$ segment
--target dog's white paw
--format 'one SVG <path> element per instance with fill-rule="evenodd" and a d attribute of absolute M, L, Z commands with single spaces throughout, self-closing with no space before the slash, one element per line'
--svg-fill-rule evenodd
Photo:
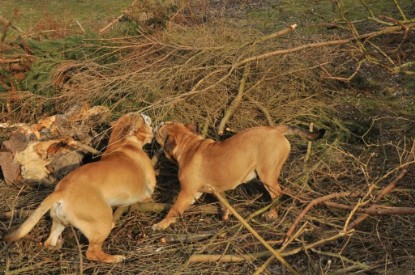
<path fill-rule="evenodd" d="M 162 231 L 166 229 L 171 223 L 171 222 L 172 221 L 166 219 L 162 220 L 162 221 L 158 223 L 153 225 L 152 228 L 153 231 Z"/>
<path fill-rule="evenodd" d="M 44 247 L 50 250 L 60 250 L 62 248 L 63 244 L 63 240 L 60 236 L 60 238 L 58 238 L 55 244 L 51 244 L 53 243 L 49 240 L 46 240 L 43 244 Z"/>
<path fill-rule="evenodd" d="M 122 255 L 113 255 L 113 257 L 112 255 L 113 259 L 112 263 L 118 263 L 123 261 L 126 260 L 126 257 Z"/>
<path fill-rule="evenodd" d="M 158 223 L 156 224 L 155 224 L 151 227 L 153 231 L 160 231 L 164 229 L 160 228 L 160 227 Z"/>

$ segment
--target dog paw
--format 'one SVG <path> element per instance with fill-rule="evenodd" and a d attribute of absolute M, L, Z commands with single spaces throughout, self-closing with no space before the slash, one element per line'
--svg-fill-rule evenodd
<path fill-rule="evenodd" d="M 222 217 L 222 221 L 224 222 L 228 220 L 231 214 L 229 210 L 227 210 L 223 212 Z"/>
<path fill-rule="evenodd" d="M 111 256 L 112 258 L 110 262 L 111 263 L 119 263 L 125 260 L 126 258 L 125 256 L 121 255 L 113 255 Z"/>
<path fill-rule="evenodd" d="M 161 231 L 165 229 L 166 228 L 161 227 L 159 223 L 158 223 L 156 224 L 155 224 L 151 227 L 153 231 Z"/>
<path fill-rule="evenodd" d="M 126 258 L 125 256 L 121 255 L 112 255 L 105 253 L 101 251 L 97 252 L 88 252 L 88 250 L 86 256 L 88 260 L 95 261 L 107 263 L 119 263 L 125 260 Z"/>
<path fill-rule="evenodd" d="M 168 221 L 164 220 L 162 220 L 162 221 L 158 223 L 153 225 L 152 228 L 153 231 L 162 231 L 166 229 L 170 224 Z"/>
<path fill-rule="evenodd" d="M 57 250 L 61 249 L 63 245 L 63 241 L 62 238 L 59 238 L 56 242 L 56 244 L 54 245 L 48 240 L 46 240 L 43 244 L 44 247 L 50 250 Z"/>
<path fill-rule="evenodd" d="M 273 209 L 272 209 L 265 214 L 265 218 L 269 221 L 274 221 L 279 218 L 277 217 L 279 216 L 277 210 Z"/>

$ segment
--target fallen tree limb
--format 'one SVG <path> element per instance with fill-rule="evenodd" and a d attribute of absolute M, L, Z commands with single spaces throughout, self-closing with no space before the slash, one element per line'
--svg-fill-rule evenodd
<path fill-rule="evenodd" d="M 334 198 L 337 198 L 349 196 L 353 193 L 349 192 L 341 192 L 339 193 L 335 193 L 331 194 L 312 200 L 307 206 L 297 217 L 289 229 L 286 234 L 286 239 L 287 241 L 296 227 L 302 219 L 312 208 L 318 204 L 324 203 L 325 202 Z"/>
<path fill-rule="evenodd" d="M 390 207 L 379 205 L 373 205 L 373 207 L 369 208 L 360 208 L 355 211 L 359 213 L 364 213 L 370 215 L 414 215 L 415 213 L 415 208 L 411 207 Z M 355 206 L 353 205 L 349 205 L 341 204 L 333 202 L 324 202 L 325 205 L 329 207 L 337 208 L 347 210 L 353 210 Z"/>

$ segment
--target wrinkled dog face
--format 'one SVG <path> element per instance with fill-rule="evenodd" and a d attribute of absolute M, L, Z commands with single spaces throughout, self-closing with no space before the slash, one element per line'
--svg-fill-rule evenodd
<path fill-rule="evenodd" d="M 157 143 L 162 147 L 165 153 L 165 155 L 169 160 L 174 161 L 172 156 L 173 150 L 175 146 L 175 141 L 174 137 L 170 135 L 170 131 L 171 131 L 175 124 L 172 122 L 166 122 L 161 124 L 157 131 L 156 138 Z"/>
<path fill-rule="evenodd" d="M 166 123 L 162 122 L 158 128 L 157 126 L 156 133 L 156 140 L 158 144 L 162 147 L 164 147 L 164 144 L 166 140 L 168 135 L 167 136 L 167 131 L 166 127 L 167 127 Z"/>
<path fill-rule="evenodd" d="M 162 122 L 156 131 L 156 140 L 159 145 L 164 148 L 166 142 L 168 138 L 168 128 L 173 124 L 170 122 Z"/>

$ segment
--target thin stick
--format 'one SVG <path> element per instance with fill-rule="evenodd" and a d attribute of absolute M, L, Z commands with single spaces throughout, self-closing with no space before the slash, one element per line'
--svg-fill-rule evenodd
<path fill-rule="evenodd" d="M 195 254 L 190 257 L 188 261 L 190 263 L 209 262 L 243 262 L 247 260 L 247 257 L 245 256 L 228 255 L 216 254 L 211 255 Z"/>
<path fill-rule="evenodd" d="M 307 163 L 310 157 L 312 148 L 312 142 L 310 141 L 308 141 L 307 148 L 306 156 L 305 157 L 304 162 Z M 310 123 L 309 130 L 311 132 L 313 132 L 313 125 L 314 127 L 313 123 Z"/>
<path fill-rule="evenodd" d="M 9 26 L 20 33 L 23 33 L 22 29 L 21 29 L 17 26 L 13 24 L 12 23 L 10 20 L 8 20 L 2 16 L 0 16 L 0 24 L 4 25 L 5 27 L 8 26 Z"/>
<path fill-rule="evenodd" d="M 78 20 L 76 20 L 77 25 L 78 25 L 81 30 L 82 33 L 85 34 L 86 34 L 86 31 L 85 30 Z"/>
<path fill-rule="evenodd" d="M 116 18 L 114 19 L 104 27 L 99 30 L 99 34 L 103 34 L 104 33 L 111 27 L 115 24 L 119 22 L 125 15 L 124 13 L 122 14 Z"/>
<path fill-rule="evenodd" d="M 66 141 L 69 146 L 72 146 L 77 148 L 95 155 L 99 155 L 100 153 L 101 152 L 92 147 L 88 145 L 82 143 L 78 141 L 71 139 L 66 140 Z"/>
<path fill-rule="evenodd" d="M 399 181 L 408 173 L 408 169 L 404 169 L 389 185 L 384 188 L 375 200 L 375 203 L 378 203 L 381 199 L 382 198 L 393 190 L 396 186 Z M 369 214 L 362 214 L 347 227 L 347 230 L 350 230 L 354 228 L 369 217 Z M 367 209 L 373 209 L 374 207 L 372 206 Z"/>
<path fill-rule="evenodd" d="M 408 173 L 408 169 L 407 167 L 415 158 L 415 141 L 414 139 L 411 150 L 405 164 L 401 166 L 406 168 L 402 170 L 400 174 L 390 183 L 384 188 L 381 191 L 376 198 L 374 202 L 375 204 L 379 203 L 382 198 L 386 195 L 390 193 L 397 185 L 400 180 Z M 354 228 L 370 216 L 367 214 L 362 214 L 347 227 L 347 231 Z M 369 207 L 369 209 L 373 209 L 375 208 L 373 205 Z"/>
<path fill-rule="evenodd" d="M 253 45 L 255 45 L 271 39 L 276 38 L 280 36 L 282 36 L 293 31 L 297 28 L 297 24 L 293 24 L 289 26 L 289 27 L 276 32 L 269 35 L 266 35 L 262 37 L 255 41 L 254 41 Z"/>
<path fill-rule="evenodd" d="M 288 245 L 301 234 L 303 233 L 308 223 L 307 222 L 303 224 L 303 225 L 288 241 L 284 243 L 280 249 L 279 248 L 278 252 L 283 253 L 283 252 Z M 261 267 L 256 270 L 254 274 L 262 274 L 265 270 L 267 266 L 271 263 L 274 258 L 274 256 L 271 256 Z"/>
<path fill-rule="evenodd" d="M 215 231 L 208 231 L 206 232 L 194 233 L 180 234 L 164 235 L 160 240 L 160 242 L 165 243 L 179 242 L 180 243 L 188 243 L 197 242 L 211 237 L 216 235 L 218 237 L 223 238 L 227 235 L 223 233 L 218 235 L 217 233 L 219 232 Z"/>
<path fill-rule="evenodd" d="M 404 21 L 407 21 L 408 20 L 400 5 L 397 0 L 394 0 L 395 5 L 396 5 L 398 10 L 402 17 Z"/>
<path fill-rule="evenodd" d="M 276 251 L 257 233 L 244 219 L 227 201 L 227 200 L 222 197 L 220 193 L 215 190 L 212 186 L 209 186 L 209 187 L 211 191 L 226 208 L 245 226 L 252 235 L 256 238 L 275 256 L 291 273 L 295 274 L 299 274 L 296 270 L 291 267 L 280 254 Z"/>
<path fill-rule="evenodd" d="M 79 254 L 79 264 L 80 274 L 82 275 L 83 273 L 83 257 L 80 243 L 79 242 L 78 238 L 74 229 L 73 226 L 70 226 L 71 229 L 73 234 L 76 241 Z"/>
<path fill-rule="evenodd" d="M 33 270 L 47 263 L 51 262 L 53 261 L 49 259 L 38 263 L 28 266 L 22 268 L 9 271 L 5 271 L 5 274 L 8 275 L 17 274 L 21 274 L 25 272 Z"/>
<path fill-rule="evenodd" d="M 247 80 L 249 74 L 250 68 L 249 64 L 247 65 L 246 65 L 243 72 L 243 76 L 242 76 L 237 94 L 225 112 L 225 113 L 220 123 L 218 131 L 218 135 L 223 135 L 226 123 L 227 123 L 229 119 L 233 114 L 240 104 L 242 100 L 246 84 L 246 80 Z"/>
<path fill-rule="evenodd" d="M 286 240 L 290 236 L 295 229 L 298 224 L 305 215 L 316 205 L 332 199 L 341 197 L 350 196 L 352 192 L 341 192 L 339 193 L 335 193 L 318 198 L 311 201 L 303 211 L 299 214 L 294 222 L 289 229 L 286 235 Z"/>
<path fill-rule="evenodd" d="M 262 104 L 251 97 L 252 96 L 246 95 L 246 98 L 252 103 L 257 106 L 258 109 L 262 112 L 265 117 L 267 121 L 269 126 L 275 126 L 275 124 L 267 108 L 265 108 Z"/>
<path fill-rule="evenodd" d="M 261 59 L 265 59 L 273 56 L 286 54 L 301 51 L 306 49 L 323 47 L 346 44 L 350 42 L 355 41 L 361 40 L 366 38 L 378 36 L 384 34 L 391 33 L 397 31 L 402 30 L 402 26 L 393 26 L 377 31 L 344 39 L 336 40 L 321 42 L 313 43 L 302 45 L 292 48 L 277 50 L 255 56 L 250 57 L 240 61 L 232 66 L 232 69 L 239 67 L 248 63 L 255 62 Z M 411 23 L 407 25 L 407 28 L 411 28 L 415 27 L 415 23 Z"/>
<path fill-rule="evenodd" d="M 104 33 L 115 24 L 119 22 L 125 15 L 126 12 L 124 11 L 123 13 L 109 23 L 105 26 L 99 30 L 99 34 L 103 34 Z M 127 9 L 133 7 L 137 1 L 138 0 L 134 0 L 129 6 Z"/>
<path fill-rule="evenodd" d="M 253 275 L 256 275 L 263 274 L 268 266 L 274 259 L 274 258 L 272 255 L 271 258 L 270 256 L 262 266 L 261 264 L 261 267 L 257 269 Z"/>
<path fill-rule="evenodd" d="M 315 253 L 322 255 L 339 258 L 342 262 L 348 262 L 354 264 L 354 266 L 355 266 L 363 270 L 370 268 L 370 266 L 366 264 L 355 261 L 348 259 L 348 258 L 336 253 L 326 252 L 312 248 L 311 251 L 313 251 Z"/>

